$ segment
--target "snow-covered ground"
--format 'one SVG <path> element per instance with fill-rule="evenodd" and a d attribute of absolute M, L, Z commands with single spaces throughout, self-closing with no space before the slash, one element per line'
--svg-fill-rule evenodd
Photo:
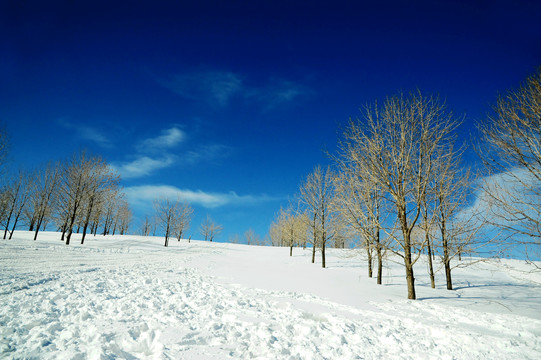
<path fill-rule="evenodd" d="M 12 241 L 0 240 L 0 359 L 379 359 L 541 359 L 541 272 L 529 273 L 523 261 L 513 260 L 477 264 L 471 267 L 453 270 L 455 291 L 445 291 L 443 273 L 437 273 L 437 289 L 430 289 L 425 262 L 416 264 L 417 301 L 405 301 L 406 291 L 403 267 L 390 261 L 385 270 L 384 285 L 379 286 L 366 275 L 366 262 L 352 250 L 329 250 L 327 270 L 310 263 L 310 250 L 294 249 L 294 257 L 288 257 L 288 249 L 201 242 L 171 241 L 169 248 L 163 248 L 163 238 L 145 238 L 137 236 L 89 237 L 81 247 L 76 240 L 69 246 L 62 244 L 57 233 L 43 233 L 37 241 L 32 241 L 29 232 L 17 232 Z"/>

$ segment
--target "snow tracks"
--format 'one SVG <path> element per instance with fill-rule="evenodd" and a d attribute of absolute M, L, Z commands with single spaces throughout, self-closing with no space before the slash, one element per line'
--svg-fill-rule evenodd
<path fill-rule="evenodd" d="M 472 311 L 457 312 L 457 308 L 405 301 L 391 301 L 378 305 L 378 311 L 368 311 L 338 304 L 307 294 L 271 291 L 221 284 L 214 278 L 188 266 L 189 258 L 205 254 L 169 254 L 87 253 L 83 263 L 81 254 L 60 249 L 12 249 L 12 253 L 4 254 L 0 283 L 0 357 L 11 359 L 229 359 L 424 359 L 483 359 L 537 359 L 541 353 L 540 321 Z M 64 253 L 55 261 L 46 261 L 59 251 Z M 28 262 L 30 269 L 18 263 L 17 258 Z"/>

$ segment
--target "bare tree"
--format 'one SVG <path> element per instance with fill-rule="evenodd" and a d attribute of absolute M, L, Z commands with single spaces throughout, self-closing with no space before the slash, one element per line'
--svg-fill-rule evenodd
<path fill-rule="evenodd" d="M 90 168 L 86 172 L 86 178 L 83 180 L 88 184 L 85 186 L 84 203 L 84 207 L 81 218 L 83 229 L 81 244 L 84 244 L 85 239 L 88 227 L 93 219 L 93 215 L 97 212 L 102 212 L 100 210 L 107 198 L 107 194 L 116 192 L 118 189 L 120 179 L 118 175 L 112 171 L 110 167 L 101 158 L 97 157 L 89 164 Z M 117 208 L 122 203 L 117 203 Z"/>
<path fill-rule="evenodd" d="M 343 146 L 350 150 L 350 155 L 361 177 L 373 184 L 378 184 L 396 219 L 395 225 L 381 226 L 387 236 L 392 238 L 395 246 L 389 247 L 395 254 L 403 258 L 405 268 L 409 300 L 416 298 L 413 266 L 420 256 L 426 245 L 426 241 L 412 237 L 412 231 L 416 227 L 422 213 L 422 200 L 434 176 L 434 162 L 441 148 L 446 148 L 458 123 L 453 116 L 437 98 L 425 97 L 420 93 L 413 93 L 408 96 L 401 95 L 387 98 L 382 106 L 375 105 L 365 107 L 363 121 L 351 121 L 344 135 Z M 394 228 L 399 228 L 398 234 Z"/>
<path fill-rule="evenodd" d="M 102 218 L 101 220 L 103 224 L 103 234 L 104 236 L 114 232 L 115 223 L 116 215 L 118 208 L 117 204 L 121 202 L 124 197 L 124 194 L 120 192 L 120 189 L 112 189 L 114 190 L 105 193 L 102 205 L 99 212 Z"/>
<path fill-rule="evenodd" d="M 121 236 L 127 234 L 133 217 L 133 214 L 131 210 L 127 201 L 123 199 L 118 205 L 117 216 L 118 220 L 119 232 Z"/>
<path fill-rule="evenodd" d="M 186 232 L 189 228 L 192 220 L 194 211 L 192 207 L 186 202 L 179 202 L 177 209 L 176 219 L 175 224 L 175 229 L 177 236 L 178 242 L 182 239 Z"/>
<path fill-rule="evenodd" d="M 228 242 L 234 244 L 240 244 L 240 238 L 239 234 L 234 234 L 229 237 Z"/>
<path fill-rule="evenodd" d="M 55 190 L 60 179 L 61 168 L 59 163 L 48 163 L 46 166 L 35 172 L 33 176 L 34 178 L 31 201 L 31 218 L 30 231 L 34 230 L 34 240 L 36 240 L 39 232 L 42 228 L 45 222 L 47 217 L 51 216 L 53 211 Z"/>
<path fill-rule="evenodd" d="M 319 246 L 321 250 L 322 262 L 322 267 L 326 268 L 326 252 L 327 242 L 334 240 L 337 234 L 342 230 L 341 223 L 337 214 L 332 205 L 334 195 L 333 180 L 333 174 L 329 167 L 323 172 L 320 166 L 316 166 L 313 172 L 307 176 L 300 186 L 300 194 L 299 199 L 301 206 L 307 214 L 309 219 L 313 238 L 313 251 L 312 262 L 314 262 L 315 252 L 315 247 Z"/>
<path fill-rule="evenodd" d="M 335 177 L 336 199 L 334 205 L 341 214 L 345 221 L 351 225 L 359 235 L 367 255 L 368 271 L 368 276 L 372 278 L 373 266 L 373 253 L 376 252 L 377 262 L 377 284 L 382 284 L 383 260 L 386 254 L 386 249 L 389 244 L 382 239 L 381 232 L 381 224 L 385 222 L 383 218 L 383 199 L 380 188 L 377 184 L 370 183 L 369 178 L 363 179 L 354 162 L 350 162 L 350 157 L 355 154 L 348 153 L 353 150 L 345 146 L 340 158 L 336 158 L 342 171 Z"/>
<path fill-rule="evenodd" d="M 87 199 L 88 191 L 92 185 L 91 174 L 96 165 L 101 163 L 101 159 L 96 157 L 90 157 L 85 152 L 73 156 L 68 162 L 64 163 L 63 173 L 58 187 L 57 198 L 60 205 L 63 220 L 62 229 L 63 235 L 63 239 L 66 232 L 66 245 L 70 244 L 71 237 L 74 230 L 74 225 L 81 222 Z"/>
<path fill-rule="evenodd" d="M 205 242 L 207 240 L 211 242 L 220 234 L 223 229 L 224 228 L 220 225 L 216 224 L 208 214 L 207 215 L 200 227 L 200 233 L 204 238 Z"/>
<path fill-rule="evenodd" d="M 151 232 L 153 218 L 149 218 L 149 216 L 145 214 L 145 218 L 141 226 L 141 235 L 144 236 L 149 236 Z"/>
<path fill-rule="evenodd" d="M 483 187 L 489 222 L 515 238 L 516 242 L 541 255 L 541 67 L 517 89 L 509 92 L 499 98 L 489 121 L 479 124 L 483 142 L 480 146 L 480 153 L 489 175 L 485 179 Z"/>
<path fill-rule="evenodd" d="M 6 209 L 4 219 L 4 238 L 5 240 L 9 231 L 9 239 L 11 239 L 21 216 L 22 215 L 30 197 L 30 193 L 31 183 L 29 175 L 24 170 L 19 170 L 10 183 L 7 188 L 4 201 L 6 206 Z M 11 225 L 11 231 L 8 229 Z"/>
<path fill-rule="evenodd" d="M 167 198 L 162 198 L 154 200 L 154 207 L 158 224 L 162 229 L 164 233 L 165 239 L 164 247 L 168 246 L 169 239 L 174 230 L 175 223 L 175 219 L 179 203 L 178 201 L 174 201 Z"/>

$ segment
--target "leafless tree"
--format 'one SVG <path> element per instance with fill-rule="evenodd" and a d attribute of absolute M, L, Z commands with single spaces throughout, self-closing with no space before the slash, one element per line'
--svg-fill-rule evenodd
<path fill-rule="evenodd" d="M 84 204 L 81 218 L 83 229 L 81 244 L 84 244 L 87 231 L 93 217 L 97 212 L 101 212 L 102 205 L 106 201 L 108 193 L 117 193 L 120 179 L 118 175 L 112 171 L 110 167 L 101 158 L 97 157 L 88 164 L 90 168 L 86 172 L 86 177 L 83 182 L 86 182 L 84 197 Z M 118 209 L 120 203 L 116 203 Z"/>
<path fill-rule="evenodd" d="M 149 218 L 149 216 L 145 214 L 145 218 L 141 226 L 141 235 L 144 236 L 149 236 L 151 232 L 153 218 Z"/>
<path fill-rule="evenodd" d="M 281 208 L 271 226 L 270 234 L 272 243 L 274 245 L 290 247 L 290 256 L 292 256 L 294 245 L 302 245 L 306 241 L 306 237 L 308 233 L 308 227 L 309 221 L 306 214 L 296 210 L 290 205 L 287 209 Z"/>
<path fill-rule="evenodd" d="M 535 251 L 541 257 L 541 67 L 517 89 L 510 91 L 499 98 L 489 119 L 479 125 L 483 141 L 479 147 L 479 152 L 488 172 L 483 185 L 488 221 L 513 237 L 516 243 L 526 246 L 527 251 Z"/>
<path fill-rule="evenodd" d="M 368 276 L 372 277 L 373 269 L 372 265 L 373 261 L 373 253 L 376 252 L 377 262 L 377 284 L 382 284 L 383 261 L 389 244 L 382 239 L 382 235 L 381 224 L 385 222 L 383 218 L 383 197 L 378 184 L 370 183 L 369 179 L 363 179 L 359 171 L 355 167 L 355 163 L 349 161 L 352 149 L 345 146 L 340 158 L 336 158 L 341 170 L 334 180 L 336 191 L 336 200 L 333 204 L 348 224 L 353 227 L 360 237 L 367 255 L 368 271 Z"/>
<path fill-rule="evenodd" d="M 220 225 L 215 223 L 210 216 L 211 215 L 207 215 L 200 227 L 200 233 L 204 238 L 205 242 L 207 240 L 211 242 L 220 234 L 223 229 L 224 228 Z"/>
<path fill-rule="evenodd" d="M 132 212 L 127 201 L 123 199 L 118 205 L 117 215 L 119 231 L 120 235 L 124 235 L 128 233 L 129 229 L 133 216 Z"/>
<path fill-rule="evenodd" d="M 20 219 L 29 200 L 30 196 L 30 191 L 32 184 L 29 175 L 24 170 L 19 170 L 13 177 L 9 183 L 4 194 L 4 202 L 6 207 L 4 213 L 3 224 L 5 228 L 3 237 L 5 240 L 9 231 L 9 239 L 11 239 Z M 11 230 L 8 229 L 11 225 Z"/>
<path fill-rule="evenodd" d="M 120 188 L 117 188 L 104 194 L 103 202 L 99 212 L 101 215 L 101 221 L 103 224 L 103 236 L 113 233 L 114 235 L 116 219 L 116 215 L 118 210 L 118 204 L 121 203 L 124 198 L 124 194 L 120 192 Z"/>
<path fill-rule="evenodd" d="M 228 242 L 234 244 L 240 244 L 240 238 L 239 234 L 234 234 L 229 237 Z"/>
<path fill-rule="evenodd" d="M 452 134 L 459 123 L 438 98 L 426 97 L 418 92 L 406 96 L 402 94 L 386 99 L 382 106 L 377 105 L 365 107 L 362 120 L 350 122 L 348 129 L 344 133 L 343 146 L 350 149 L 350 157 L 361 177 L 370 183 L 378 185 L 396 220 L 395 225 L 386 224 L 381 227 L 388 237 L 392 238 L 395 246 L 389 248 L 404 261 L 409 299 L 416 299 L 413 266 L 420 256 L 426 245 L 426 240 L 412 237 L 412 233 L 422 214 L 422 200 L 434 176 L 434 161 L 452 139 Z"/>
<path fill-rule="evenodd" d="M 182 239 L 186 232 L 189 228 L 192 220 L 194 211 L 192 207 L 186 202 L 179 202 L 177 209 L 177 213 L 175 217 L 175 226 L 174 226 L 178 241 Z"/>
<path fill-rule="evenodd" d="M 30 203 L 31 221 L 29 228 L 30 231 L 34 231 L 34 240 L 36 240 L 39 232 L 42 228 L 45 222 L 47 217 L 51 216 L 53 211 L 55 201 L 54 197 L 56 188 L 60 179 L 61 168 L 59 163 L 52 163 L 50 162 L 44 167 L 36 171 L 33 175 L 34 178 Z"/>
<path fill-rule="evenodd" d="M 307 213 L 310 229 L 312 233 L 313 244 L 312 263 L 315 259 L 315 249 L 318 245 L 321 249 L 322 263 L 322 267 L 326 268 L 326 254 L 325 252 L 328 242 L 333 241 L 339 233 L 343 229 L 338 214 L 332 205 L 334 196 L 333 179 L 334 175 L 328 166 L 327 170 L 322 170 L 320 166 L 316 166 L 313 172 L 306 177 L 300 187 L 299 202 L 303 210 Z"/>
<path fill-rule="evenodd" d="M 86 204 L 87 192 L 92 183 L 88 180 L 91 172 L 95 164 L 100 162 L 102 159 L 91 157 L 85 152 L 80 152 L 82 153 L 73 155 L 71 159 L 63 164 L 62 175 L 57 188 L 57 201 L 59 205 L 62 220 L 62 239 L 66 233 L 66 245 L 70 244 L 71 237 L 74 230 L 74 226 L 82 219 L 83 211 Z"/>
<path fill-rule="evenodd" d="M 175 200 L 173 200 L 166 198 L 162 198 L 154 200 L 154 207 L 158 224 L 164 232 L 165 240 L 164 246 L 167 247 L 171 235 L 174 231 L 175 222 L 175 218 L 177 214 L 179 202 Z"/>

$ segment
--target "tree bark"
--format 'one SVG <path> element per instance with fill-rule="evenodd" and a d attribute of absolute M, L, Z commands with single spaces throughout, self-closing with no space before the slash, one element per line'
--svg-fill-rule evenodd
<path fill-rule="evenodd" d="M 366 245 L 367 256 L 368 258 L 368 274 L 369 278 L 372 278 L 373 274 L 373 259 L 371 251 L 368 242 Z"/>
<path fill-rule="evenodd" d="M 431 247 L 430 238 L 427 231 L 426 235 L 425 241 L 426 239 L 427 246 L 428 258 L 429 270 L 429 274 L 431 282 L 431 288 L 435 288 L 435 277 L 433 268 L 432 255 L 432 251 Z"/>
<path fill-rule="evenodd" d="M 322 263 L 322 268 L 325 268 L 326 267 L 325 248 L 325 244 L 323 241 L 321 249 Z"/>

